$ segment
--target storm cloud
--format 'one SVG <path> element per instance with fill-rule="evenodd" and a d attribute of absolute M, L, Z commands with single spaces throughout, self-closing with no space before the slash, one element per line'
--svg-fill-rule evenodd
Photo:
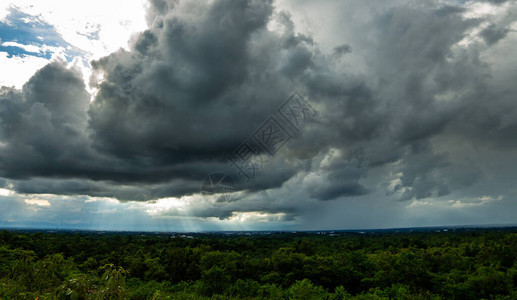
<path fill-rule="evenodd" d="M 498 14 L 471 15 L 472 7 L 444 2 L 382 4 L 370 9 L 369 16 L 355 22 L 348 18 L 350 11 L 365 11 L 360 2 L 332 3 L 333 27 L 345 28 L 342 35 L 323 31 L 319 35 L 301 31 L 295 24 L 296 16 L 287 11 L 283 1 L 176 1 L 152 0 L 146 15 L 148 29 L 132 36 L 129 50 L 121 49 L 107 56 L 91 62 L 90 87 L 96 90 L 91 101 L 80 72 L 61 61 L 54 61 L 38 71 L 21 89 L 2 87 L 0 91 L 0 174 L 6 187 L 27 194 L 86 195 L 96 197 L 112 197 L 122 201 L 146 201 L 199 194 L 202 181 L 215 171 L 233 175 L 239 195 L 234 202 L 211 205 L 207 201 L 190 202 L 192 216 L 225 219 L 242 212 L 281 214 L 280 220 L 290 220 L 308 210 L 313 203 L 343 200 L 381 192 L 391 199 L 402 201 L 441 198 L 468 190 L 478 183 L 498 177 L 495 161 L 510 161 L 517 145 L 517 73 L 513 71 L 517 60 L 497 55 L 516 42 L 514 29 L 516 4 L 504 1 L 488 4 L 500 10 Z M 297 91 L 317 113 L 298 129 L 282 117 L 278 109 Z M 289 134 L 289 140 L 273 154 L 258 145 L 253 134 L 271 117 Z M 253 178 L 242 179 L 228 158 L 245 141 L 254 147 L 253 159 L 261 160 L 259 174 Z M 274 194 L 271 198 L 261 198 L 267 191 Z M 299 190 L 289 196 L 287 187 Z M 163 216 L 178 214 L 171 210 Z"/>

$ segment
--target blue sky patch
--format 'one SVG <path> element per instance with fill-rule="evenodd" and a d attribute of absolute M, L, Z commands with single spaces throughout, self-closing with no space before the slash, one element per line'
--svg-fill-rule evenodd
<path fill-rule="evenodd" d="M 0 22 L 0 51 L 8 53 L 8 57 L 18 56 L 22 57 L 27 56 L 35 56 L 50 59 L 54 53 L 49 49 L 44 49 L 47 47 L 62 47 L 68 50 L 65 53 L 66 59 L 70 62 L 74 56 L 81 56 L 81 51 L 67 43 L 57 32 L 53 26 L 43 21 L 40 17 L 27 14 L 11 7 L 8 14 L 3 22 Z M 35 47 L 24 47 L 20 45 L 39 47 L 39 50 L 26 49 Z"/>

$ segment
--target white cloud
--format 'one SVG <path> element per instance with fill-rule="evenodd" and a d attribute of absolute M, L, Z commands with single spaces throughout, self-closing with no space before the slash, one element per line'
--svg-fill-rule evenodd
<path fill-rule="evenodd" d="M 424 201 L 413 200 L 412 203 L 407 206 L 408 207 L 423 207 L 432 206 L 433 204 L 432 202 Z"/>
<path fill-rule="evenodd" d="M 51 205 L 49 201 L 48 200 L 36 199 L 26 199 L 24 202 L 28 205 L 40 206 L 45 207 L 50 207 Z"/>
<path fill-rule="evenodd" d="M 232 216 L 229 219 L 230 222 L 238 222 L 242 223 L 253 222 L 253 223 L 258 222 L 277 222 L 282 221 L 288 216 L 284 213 L 273 213 L 253 212 L 234 212 Z"/>
<path fill-rule="evenodd" d="M 44 58 L 33 56 L 23 56 L 25 57 L 14 56 L 8 59 L 8 53 L 0 51 L 0 70 L 10 70 L 7 72 L 2 71 L 2 76 L 0 76 L 0 86 L 14 86 L 20 89 L 26 81 L 38 70 L 50 62 L 50 60 Z"/>
<path fill-rule="evenodd" d="M 506 3 L 499 5 L 495 5 L 490 3 L 484 2 L 468 1 L 465 5 L 466 11 L 463 16 L 465 18 L 481 18 L 485 17 L 490 16 L 500 15 L 507 11 L 510 6 L 510 3 Z"/>
<path fill-rule="evenodd" d="M 160 199 L 154 202 L 150 202 L 145 204 L 147 213 L 152 216 L 161 214 L 169 212 L 172 210 L 180 211 L 192 200 L 193 196 L 187 196 L 180 198 L 166 198 Z"/>
<path fill-rule="evenodd" d="M 33 45 L 28 45 L 22 44 L 15 42 L 4 42 L 0 45 L 7 47 L 9 46 L 16 47 L 20 48 L 28 52 L 35 53 L 42 53 L 43 51 L 41 47 Z"/>
<path fill-rule="evenodd" d="M 504 198 L 501 194 L 499 196 L 495 198 L 491 196 L 486 196 L 470 198 L 464 198 L 456 200 L 449 200 L 449 202 L 453 208 L 462 208 L 471 207 L 482 206 L 496 201 L 500 201 Z"/>
<path fill-rule="evenodd" d="M 8 9 L 10 5 L 10 3 L 8 2 L 0 2 L 0 22 L 3 21 L 8 14 L 9 13 Z"/>
<path fill-rule="evenodd" d="M 5 47 L 10 47 L 8 46 L 20 48 L 26 51 L 26 52 L 38 54 L 49 52 L 53 53 L 54 54 L 59 54 L 63 55 L 66 53 L 66 49 L 63 47 L 57 47 L 45 45 L 40 46 L 36 45 L 30 45 L 18 43 L 16 42 L 9 41 L 7 42 L 3 42 L 1 45 Z"/>
<path fill-rule="evenodd" d="M 0 196 L 8 196 L 12 194 L 13 192 L 11 190 L 3 188 L 0 188 Z"/>

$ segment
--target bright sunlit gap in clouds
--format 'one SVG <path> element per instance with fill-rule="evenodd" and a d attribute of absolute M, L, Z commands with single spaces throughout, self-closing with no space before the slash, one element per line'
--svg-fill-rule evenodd
<path fill-rule="evenodd" d="M 21 0 L 19 1 L 4 1 L 0 6 L 0 11 L 4 12 L 0 16 L 0 21 L 6 19 L 10 9 L 15 9 L 34 16 L 54 27 L 63 39 L 75 47 L 84 51 L 87 59 L 97 59 L 107 55 L 121 48 L 128 49 L 128 42 L 132 34 L 139 32 L 146 29 L 145 10 L 148 5 L 146 0 L 124 1 L 119 0 L 107 1 L 98 0 L 86 1 L 71 1 L 49 0 L 41 1 Z"/>
<path fill-rule="evenodd" d="M 20 0 L 22 1 L 3 1 L 0 5 L 0 22 L 5 21 L 12 11 L 19 11 L 34 17 L 21 20 L 26 23 L 34 22 L 36 27 L 39 23 L 44 22 L 53 27 L 56 32 L 68 45 L 68 49 L 72 48 L 79 52 L 80 56 L 75 57 L 75 62 L 69 66 L 77 66 L 83 73 L 85 80 L 85 85 L 89 87 L 89 77 L 91 73 L 89 61 L 103 57 L 121 48 L 129 50 L 128 43 L 132 35 L 146 29 L 145 12 L 148 5 L 146 0 L 124 1 L 117 0 L 111 1 L 62 1 L 58 0 L 40 1 Z M 46 45 L 25 44 L 7 41 L 3 42 L 4 46 L 12 45 L 25 49 L 30 52 L 45 52 L 49 51 L 53 54 L 51 59 L 46 59 L 30 56 L 20 58 L 6 59 L 5 52 L 0 52 L 0 69 L 5 70 L 10 70 L 14 72 L 13 76 L 1 78 L 0 85 L 13 85 L 19 88 L 32 76 L 34 72 L 42 67 L 52 59 L 63 58 L 63 53 L 67 50 L 62 47 L 53 47 Z M 40 37 L 44 44 L 46 36 Z"/>

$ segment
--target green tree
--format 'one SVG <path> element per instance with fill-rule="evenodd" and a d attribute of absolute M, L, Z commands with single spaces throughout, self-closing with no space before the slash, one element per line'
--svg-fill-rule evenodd
<path fill-rule="evenodd" d="M 104 272 L 101 278 L 101 286 L 99 289 L 98 294 L 100 299 L 123 299 L 126 294 L 126 283 L 125 279 L 128 274 L 128 272 L 121 267 L 117 267 L 112 264 L 108 264 L 100 268 Z"/>
<path fill-rule="evenodd" d="M 230 276 L 226 274 L 225 270 L 217 266 L 213 266 L 208 270 L 202 273 L 201 285 L 200 289 L 202 294 L 205 295 L 210 296 L 214 294 L 222 294 L 226 291 L 230 284 Z"/>
<path fill-rule="evenodd" d="M 300 280 L 302 281 L 297 281 L 292 285 L 288 288 L 287 293 L 289 299 L 304 300 L 320 299 L 324 299 L 329 295 L 321 286 L 317 286 L 313 285 L 311 281 L 307 279 Z"/>

